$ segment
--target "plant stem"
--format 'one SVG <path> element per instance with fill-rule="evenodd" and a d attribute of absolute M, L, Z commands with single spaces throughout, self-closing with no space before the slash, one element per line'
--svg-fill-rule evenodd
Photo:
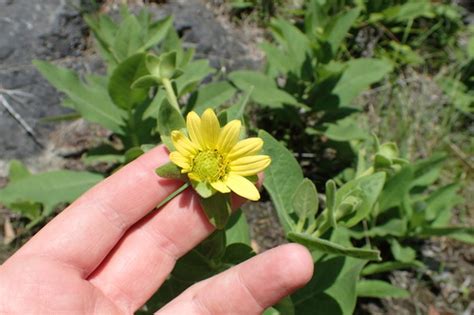
<path fill-rule="evenodd" d="M 169 102 L 179 111 L 180 111 L 180 107 L 175 93 L 170 80 L 166 78 L 163 78 L 162 81 L 163 85 L 165 88 Z"/>
<path fill-rule="evenodd" d="M 189 187 L 190 183 L 186 182 L 176 190 L 169 195 L 159 204 L 157 206 L 155 209 L 159 209 L 162 207 L 171 200 L 182 192 Z"/>

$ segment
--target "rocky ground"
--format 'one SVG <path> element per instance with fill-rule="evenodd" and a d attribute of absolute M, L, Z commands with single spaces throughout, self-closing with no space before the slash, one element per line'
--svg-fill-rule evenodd
<path fill-rule="evenodd" d="M 80 120 L 60 123 L 45 123 L 44 118 L 68 113 L 60 104 L 62 96 L 44 80 L 31 64 L 32 59 L 48 60 L 85 72 L 103 72 L 103 66 L 95 52 L 89 32 L 78 10 L 79 2 L 63 0 L 0 0 L 0 119 L 0 188 L 6 184 L 7 162 L 13 158 L 21 160 L 33 171 L 40 171 L 63 168 L 80 169 L 85 168 L 79 158 L 82 152 L 108 135 L 106 131 Z M 444 239 L 438 239 L 423 244 L 422 252 L 436 263 L 439 268 L 428 273 L 402 272 L 393 273 L 390 278 L 393 283 L 408 289 L 415 294 L 408 300 L 363 300 L 358 312 L 362 314 L 461 314 L 466 315 L 474 313 L 473 295 L 474 271 L 474 248 Z M 175 26 L 188 46 L 196 47 L 198 57 L 209 59 L 212 66 L 224 72 L 234 69 L 260 67 L 262 55 L 255 49 L 255 36 L 261 36 L 261 31 L 242 26 L 238 29 L 207 0 L 175 0 L 168 3 L 151 5 L 152 12 L 158 17 L 170 14 L 175 15 Z M 252 238 L 256 249 L 263 251 L 285 241 L 274 210 L 268 201 L 249 205 L 244 210 L 252 227 Z M 13 218 L 9 210 L 0 208 L 0 227 L 8 229 L 7 218 Z M 102 11 L 113 11 L 117 9 L 113 1 L 105 1 Z M 11 248 L 0 248 L 0 262 L 7 258 Z M 0 231 L 0 243 L 5 233 Z M 140 0 L 134 8 L 139 9 Z"/>

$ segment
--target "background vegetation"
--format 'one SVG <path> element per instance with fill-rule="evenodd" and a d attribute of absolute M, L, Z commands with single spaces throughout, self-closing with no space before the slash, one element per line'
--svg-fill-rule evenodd
<path fill-rule="evenodd" d="M 62 170 L 33 174 L 19 161 L 10 162 L 8 183 L 0 192 L 0 202 L 15 214 L 8 241 L 10 248 L 18 246 L 60 210 L 94 184 L 161 142 L 169 145 L 169 133 L 184 126 L 182 116 L 193 109 L 199 113 L 209 107 L 219 110 L 222 121 L 238 118 L 246 121 L 247 133 L 261 136 L 273 162 L 265 177 L 262 207 L 270 202 L 276 224 L 270 228 L 283 230 L 273 244 L 283 241 L 299 242 L 312 250 L 316 272 L 310 284 L 269 310 L 268 314 L 344 314 L 373 312 L 381 308 L 410 311 L 412 306 L 419 312 L 419 304 L 407 305 L 392 301 L 408 299 L 414 287 L 396 278 L 404 270 L 434 291 L 441 286 L 434 275 L 443 272 L 442 256 L 435 265 L 425 249 L 438 240 L 452 239 L 451 244 L 474 244 L 472 196 L 474 76 L 474 29 L 465 22 L 468 12 L 460 6 L 449 1 L 407 0 L 381 2 L 368 0 L 248 1 L 209 1 L 233 28 L 259 30 L 258 48 L 265 57 L 259 69 L 241 68 L 230 71 L 214 70 L 205 56 L 199 56 L 183 43 L 180 32 L 173 27 L 173 16 L 155 19 L 145 6 L 140 12 L 121 7 L 120 14 L 100 14 L 97 10 L 107 5 L 95 2 L 80 8 L 105 66 L 104 73 L 81 73 L 44 61 L 34 61 L 35 68 L 57 89 L 64 93 L 63 105 L 71 110 L 69 114 L 49 120 L 82 119 L 99 125 L 110 133 L 109 137 L 83 152 L 81 159 L 86 171 Z M 234 213 L 224 231 L 220 230 L 179 261 L 172 276 L 143 309 L 143 313 L 156 310 L 188 286 L 242 261 L 261 249 L 251 243 L 262 236 L 248 233 L 254 231 L 252 210 Z M 468 311 L 474 292 L 469 282 L 458 295 L 454 306 L 441 305 L 454 312 Z"/>

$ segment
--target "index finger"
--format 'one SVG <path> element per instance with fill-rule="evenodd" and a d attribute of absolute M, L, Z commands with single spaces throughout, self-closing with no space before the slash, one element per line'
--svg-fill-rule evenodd
<path fill-rule="evenodd" d="M 156 167 L 168 162 L 168 154 L 164 146 L 159 146 L 148 152 L 129 164 L 88 191 L 56 217 L 39 232 L 11 258 L 13 260 L 24 255 L 39 255 L 63 262 L 78 269 L 82 277 L 87 277 L 100 263 L 112 249 L 129 228 L 153 209 L 171 193 L 177 189 L 183 183 L 178 181 L 160 178 L 155 172 Z"/>

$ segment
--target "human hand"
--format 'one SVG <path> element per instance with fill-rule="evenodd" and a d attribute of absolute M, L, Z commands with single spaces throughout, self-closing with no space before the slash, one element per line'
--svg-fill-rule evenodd
<path fill-rule="evenodd" d="M 105 314 L 132 313 L 141 307 L 164 282 L 179 258 L 206 238 L 214 229 L 201 209 L 197 196 L 189 188 L 158 211 L 148 213 L 179 186 L 179 182 L 160 178 L 154 173 L 155 168 L 167 162 L 169 156 L 162 145 L 145 154 L 96 186 L 82 196 L 49 223 L 0 267 L 0 314 L 18 313 L 23 314 L 41 313 L 48 314 Z M 224 272 L 194 285 L 160 310 L 158 314 L 257 314 L 305 284 L 312 277 L 313 265 L 309 252 L 301 245 L 289 244 L 270 250 Z"/>

